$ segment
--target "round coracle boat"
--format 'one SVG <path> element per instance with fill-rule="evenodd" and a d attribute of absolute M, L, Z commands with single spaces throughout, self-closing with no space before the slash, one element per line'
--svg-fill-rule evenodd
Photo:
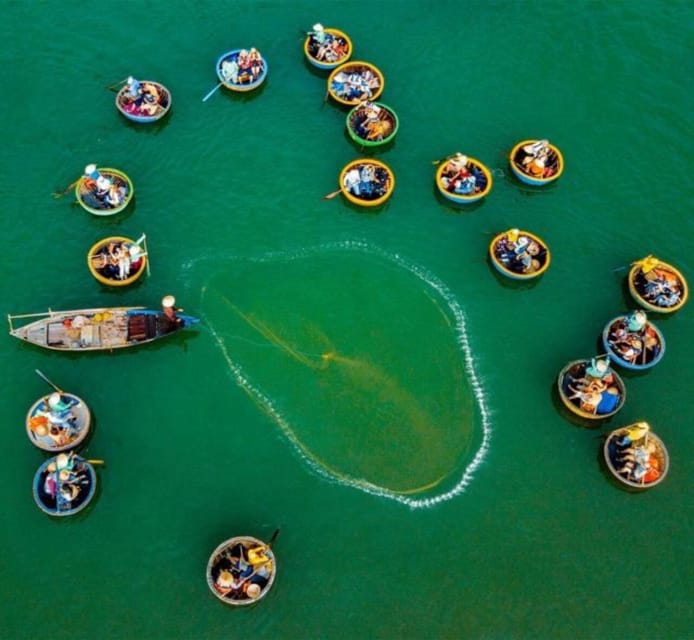
<path fill-rule="evenodd" d="M 351 39 L 343 32 L 334 28 L 324 28 L 320 23 L 313 25 L 312 30 L 308 32 L 303 47 L 305 56 L 310 64 L 317 68 L 327 70 L 333 69 L 343 63 L 348 61 L 352 54 L 353 49 Z"/>
<path fill-rule="evenodd" d="M 648 422 L 638 422 L 611 432 L 606 438 L 603 448 L 604 458 L 608 469 L 619 482 L 633 489 L 646 489 L 654 486 L 663 481 L 669 470 L 669 457 L 666 447 L 660 438 L 650 430 Z"/>
<path fill-rule="evenodd" d="M 393 140 L 398 130 L 399 124 L 398 118 L 394 110 L 382 103 L 365 101 L 354 107 L 348 114 L 346 120 L 346 125 L 349 137 L 361 146 L 374 147 L 386 144 Z"/>
<path fill-rule="evenodd" d="M 62 391 L 53 393 L 46 397 L 39 398 L 30 408 L 26 416 L 26 431 L 31 442 L 38 448 L 45 451 L 56 453 L 78 448 L 88 435 L 91 424 L 91 416 L 88 406 L 76 395 Z"/>
<path fill-rule="evenodd" d="M 524 140 L 515 145 L 510 153 L 509 159 L 511 168 L 515 176 L 524 183 L 535 186 L 543 186 L 558 179 L 564 171 L 564 159 L 559 149 L 546 140 Z"/>
<path fill-rule="evenodd" d="M 137 80 L 130 76 L 126 83 L 118 92 L 115 99 L 116 107 L 124 117 L 132 121 L 142 123 L 154 122 L 164 117 L 169 111 L 171 107 L 171 95 L 168 89 L 160 83 L 147 80 Z"/>
<path fill-rule="evenodd" d="M 647 320 L 646 312 L 639 309 L 628 314 L 611 319 L 605 326 L 602 335 L 602 340 L 605 350 L 617 364 L 631 370 L 644 370 L 655 366 L 664 356 L 666 349 L 665 339 L 661 331 L 651 322 Z"/>
<path fill-rule="evenodd" d="M 617 413 L 622 407 L 626 399 L 626 388 L 621 378 L 609 365 L 609 357 L 600 359 L 570 361 L 559 373 L 557 384 L 560 398 L 565 406 L 576 415 L 589 420 L 598 420 L 607 418 Z"/>
<path fill-rule="evenodd" d="M 438 190 L 445 198 L 459 204 L 469 204 L 479 201 L 491 191 L 493 181 L 490 170 L 478 160 L 458 152 L 443 161 L 437 170 L 435 179 Z"/>
<path fill-rule="evenodd" d="M 503 275 L 516 280 L 528 280 L 540 276 L 548 269 L 551 259 L 551 254 L 546 244 L 537 236 L 527 231 L 514 228 L 496 235 L 490 243 L 489 252 L 493 266 Z"/>
<path fill-rule="evenodd" d="M 367 207 L 375 207 L 384 203 L 392 194 L 395 187 L 395 177 L 391 169 L 385 164 L 377 160 L 368 158 L 362 158 L 349 163 L 342 169 L 339 179 L 340 188 L 345 197 L 351 202 L 357 205 Z"/>
<path fill-rule="evenodd" d="M 138 280 L 146 270 L 148 260 L 146 246 L 142 246 L 147 236 L 143 235 L 137 240 L 122 236 L 110 236 L 99 241 L 92 246 L 87 255 L 87 262 L 90 272 L 99 282 L 108 286 L 126 286 Z"/>
<path fill-rule="evenodd" d="M 266 61 L 254 47 L 249 49 L 235 49 L 222 54 L 218 59 L 215 67 L 218 78 L 223 86 L 233 91 L 240 92 L 247 92 L 258 88 L 266 79 L 268 71 L 268 66 Z"/>
<path fill-rule="evenodd" d="M 628 275 L 628 285 L 630 293 L 637 303 L 650 311 L 661 313 L 671 313 L 678 310 L 686 303 L 689 294 L 687 281 L 678 269 L 650 255 L 633 263 Z"/>
<path fill-rule="evenodd" d="M 97 480 L 93 466 L 89 462 L 74 453 L 62 453 L 45 461 L 36 472 L 33 483 L 33 493 L 36 504 L 43 511 L 49 515 L 58 517 L 74 515 L 86 507 L 95 495 Z"/>
<path fill-rule="evenodd" d="M 101 216 L 108 216 L 113 215 L 125 209 L 134 196 L 134 188 L 131 180 L 126 174 L 118 170 L 110 168 L 98 168 L 93 164 L 85 167 L 85 173 L 77 182 L 75 189 L 75 195 L 80 205 L 86 210 L 94 215 Z"/>
<path fill-rule="evenodd" d="M 384 77 L 381 71 L 373 64 L 361 61 L 351 61 L 343 64 L 333 70 L 327 81 L 327 92 L 338 103 L 349 106 L 354 106 L 364 101 L 374 101 L 382 94 L 384 86 Z"/>
<path fill-rule="evenodd" d="M 254 604 L 266 596 L 274 583 L 277 569 L 274 554 L 269 545 L 251 536 L 237 536 L 225 541 L 214 550 L 207 564 L 206 577 L 209 588 L 218 599 L 226 604 L 234 606 L 244 606 Z"/>

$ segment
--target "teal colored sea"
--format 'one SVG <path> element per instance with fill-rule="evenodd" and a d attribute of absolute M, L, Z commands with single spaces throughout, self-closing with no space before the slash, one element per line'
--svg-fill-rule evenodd
<path fill-rule="evenodd" d="M 603 422 L 579 420 L 557 398 L 557 375 L 568 362 L 602 354 L 599 336 L 608 320 L 636 308 L 625 282 L 631 263 L 652 254 L 676 267 L 694 285 L 692 146 L 694 5 L 683 1 L 374 2 L 121 0 L 108 3 L 2 1 L 3 150 L 0 169 L 4 224 L 0 295 L 4 315 L 123 306 L 157 308 L 167 294 L 200 324 L 155 343 L 111 351 L 61 353 L 2 337 L 1 470 L 0 636 L 9 640 L 34 639 L 501 640 L 679 640 L 693 637 L 692 382 L 694 302 L 671 314 L 648 313 L 667 341 L 663 360 L 645 373 L 620 370 L 627 392 L 623 409 Z M 68 518 L 49 517 L 33 501 L 31 481 L 48 454 L 31 445 L 24 425 L 30 405 L 53 390 L 36 372 L 88 403 L 94 426 L 81 454 L 96 461 L 97 495 L 83 512 Z M 382 100 L 401 121 L 396 139 L 384 148 L 360 148 L 346 133 L 347 109 L 326 95 L 327 75 L 303 59 L 304 34 L 317 22 L 349 34 L 355 59 L 376 65 L 385 78 Z M 227 607 L 209 591 L 205 572 L 212 551 L 223 541 L 240 534 L 271 541 L 277 577 L 266 597 L 250 607 Z M 645 420 L 666 445 L 671 463 L 665 480 L 644 492 L 630 492 L 607 472 L 601 448 L 611 430 Z M 145 233 L 151 271 L 129 287 L 106 287 L 91 276 L 86 259 L 91 246 L 108 235 L 138 238 Z M 517 283 L 495 272 L 488 257 L 491 238 L 513 227 L 543 238 L 551 252 L 551 267 L 537 280 Z M 86 212 L 67 189 L 91 163 L 124 171 L 134 183 L 135 199 L 123 212 L 102 218 Z M 440 162 L 457 151 L 477 159 L 492 172 L 492 191 L 476 205 L 458 206 L 440 196 L 433 181 Z M 385 204 L 371 210 L 334 195 L 343 166 L 361 157 L 375 157 L 393 170 L 396 189 Z M 162 82 L 172 93 L 171 113 L 152 125 L 129 122 L 116 110 L 114 90 L 129 76 Z M 510 171 L 508 153 L 518 141 L 544 138 L 562 150 L 566 171 L 542 189 L 520 183 Z M 218 88 L 215 62 L 227 50 L 258 48 L 270 69 L 262 87 L 245 95 Z"/>

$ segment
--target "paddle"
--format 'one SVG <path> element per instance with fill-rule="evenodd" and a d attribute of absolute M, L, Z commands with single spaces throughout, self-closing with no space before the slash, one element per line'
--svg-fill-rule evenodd
<path fill-rule="evenodd" d="M 128 77 L 127 77 L 122 80 L 107 87 L 106 88 L 113 91 L 115 90 L 114 88 L 119 85 L 125 83 L 128 79 Z"/>
<path fill-rule="evenodd" d="M 55 192 L 52 194 L 54 198 L 58 199 L 65 195 L 67 193 L 71 190 L 78 184 L 81 179 L 82 178 L 79 178 L 65 188 L 62 192 Z"/>
<path fill-rule="evenodd" d="M 85 461 L 93 465 L 101 465 L 105 464 L 105 461 L 101 459 L 88 459 Z"/>
<path fill-rule="evenodd" d="M 279 534 L 280 530 L 280 528 L 279 528 L 277 529 L 276 529 L 268 544 L 267 545 L 269 548 L 273 544 Z"/>
<path fill-rule="evenodd" d="M 223 81 L 219 83 L 202 99 L 202 103 L 208 100 L 224 83 Z"/>
<path fill-rule="evenodd" d="M 34 371 L 46 382 L 55 389 L 58 393 L 63 394 L 63 391 L 56 385 L 47 378 L 42 372 L 37 369 Z"/>
<path fill-rule="evenodd" d="M 322 199 L 327 200 L 335 198 L 338 195 L 342 192 L 342 189 L 340 189 L 335 191 L 324 196 L 323 197 Z"/>

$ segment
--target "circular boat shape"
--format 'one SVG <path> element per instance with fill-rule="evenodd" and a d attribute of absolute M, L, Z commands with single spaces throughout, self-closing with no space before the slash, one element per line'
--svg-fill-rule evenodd
<path fill-rule="evenodd" d="M 628 275 L 628 285 L 630 293 L 637 303 L 650 311 L 661 313 L 671 313 L 677 311 L 686 303 L 689 293 L 687 281 L 678 269 L 649 255 L 643 259 L 633 263 Z"/>
<path fill-rule="evenodd" d="M 70 393 L 63 392 L 51 395 L 59 395 L 60 405 L 53 410 L 49 405 L 49 397 L 40 397 L 29 409 L 25 420 L 27 435 L 34 446 L 45 451 L 56 453 L 78 448 L 88 435 L 91 424 L 91 415 L 88 407 L 80 397 Z"/>
<path fill-rule="evenodd" d="M 305 40 L 303 47 L 305 55 L 310 64 L 317 68 L 327 70 L 331 70 L 348 61 L 352 54 L 353 48 L 351 40 L 344 32 L 334 28 L 325 28 L 321 30 L 325 37 L 320 36 L 318 31 L 311 31 Z"/>
<path fill-rule="evenodd" d="M 489 253 L 493 267 L 503 275 L 516 280 L 527 280 L 535 278 L 543 274 L 549 267 L 551 260 L 551 255 L 549 249 L 542 239 L 528 231 L 516 229 L 511 229 L 495 236 L 489 245 Z"/>
<path fill-rule="evenodd" d="M 327 92 L 338 103 L 349 106 L 355 106 L 366 100 L 374 101 L 382 94 L 384 86 L 384 77 L 381 71 L 373 64 L 361 61 L 351 61 L 343 64 L 333 70 L 327 81 Z"/>
<path fill-rule="evenodd" d="M 436 185 L 440 193 L 447 199 L 458 204 L 469 204 L 479 201 L 491 192 L 493 181 L 490 170 L 477 159 L 457 153 L 440 164 L 437 170 L 435 178 Z"/>
<path fill-rule="evenodd" d="M 132 96 L 128 85 L 123 86 L 118 92 L 115 99 L 116 108 L 127 119 L 135 122 L 144 123 L 154 122 L 164 117 L 169 111 L 171 107 L 171 94 L 165 86 L 155 81 L 143 80 L 139 81 L 142 90 L 136 98 Z"/>
<path fill-rule="evenodd" d="M 213 552 L 208 561 L 206 573 L 207 584 L 212 592 L 220 601 L 232 606 L 243 606 L 252 605 L 266 596 L 274 583 L 277 570 L 275 557 L 269 545 L 251 536 L 238 536 L 229 539 L 219 545 Z"/>
<path fill-rule="evenodd" d="M 669 471 L 669 457 L 666 447 L 660 438 L 650 430 L 647 423 L 640 422 L 613 431 L 607 436 L 603 448 L 604 459 L 609 470 L 620 483 L 635 489 L 645 489 L 653 487 L 663 481 Z"/>
<path fill-rule="evenodd" d="M 629 322 L 630 314 L 611 319 L 605 326 L 602 333 L 602 340 L 605 350 L 617 364 L 625 368 L 639 371 L 653 367 L 661 360 L 665 353 L 666 347 L 665 339 L 662 333 L 650 320 L 640 329 L 636 330 L 630 329 Z"/>
<path fill-rule="evenodd" d="M 558 179 L 564 171 L 564 160 L 559 148 L 545 140 L 523 140 L 514 146 L 509 156 L 510 166 L 515 176 L 524 183 L 535 186 L 543 186 Z"/>
<path fill-rule="evenodd" d="M 75 187 L 75 195 L 80 205 L 86 210 L 94 215 L 101 216 L 108 216 L 113 215 L 125 209 L 132 199 L 134 194 L 134 188 L 131 180 L 126 174 L 118 170 L 110 168 L 97 168 L 98 173 L 107 181 L 108 187 L 98 186 L 96 181 L 90 177 L 82 176 Z"/>
<path fill-rule="evenodd" d="M 394 139 L 399 127 L 399 120 L 394 110 L 383 103 L 365 101 L 354 107 L 348 114 L 346 120 L 346 125 L 349 136 L 361 146 L 374 147 L 387 144 Z"/>
<path fill-rule="evenodd" d="M 392 194 L 395 187 L 395 177 L 393 172 L 385 163 L 369 158 L 362 158 L 349 163 L 342 169 L 339 179 L 340 188 L 345 197 L 354 204 L 365 207 L 375 207 L 384 203 Z"/>
<path fill-rule="evenodd" d="M 224 87 L 237 92 L 247 92 L 258 88 L 266 79 L 268 71 L 268 66 L 267 62 L 254 47 L 249 49 L 235 49 L 222 54 L 218 59 L 215 67 L 217 76 Z"/>
<path fill-rule="evenodd" d="M 61 453 L 56 456 L 45 461 L 36 472 L 33 483 L 33 496 L 38 507 L 48 515 L 60 517 L 73 515 L 84 509 L 95 495 L 97 480 L 93 466 L 86 460 L 71 452 L 69 454 Z"/>
<path fill-rule="evenodd" d="M 147 255 L 137 242 L 127 237 L 119 236 L 112 236 L 100 240 L 91 247 L 87 255 L 87 262 L 90 272 L 99 282 L 108 286 L 126 286 L 138 280 L 146 270 Z"/>
<path fill-rule="evenodd" d="M 568 363 L 559 374 L 557 382 L 559 395 L 564 405 L 573 413 L 588 420 L 600 420 L 615 415 L 623 406 L 626 399 L 626 388 L 622 379 L 617 373 L 608 367 L 607 373 L 600 378 L 589 375 L 587 371 L 591 365 L 591 360 L 577 360 Z"/>

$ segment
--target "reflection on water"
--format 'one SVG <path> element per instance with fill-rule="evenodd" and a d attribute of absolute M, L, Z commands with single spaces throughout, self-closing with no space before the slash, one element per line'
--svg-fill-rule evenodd
<path fill-rule="evenodd" d="M 416 499 L 460 490 L 466 466 L 479 460 L 472 449 L 485 441 L 486 419 L 466 348 L 460 310 L 449 300 L 406 265 L 376 252 L 333 249 L 260 261 L 234 260 L 205 284 L 201 307 L 237 381 L 274 421 L 312 469 L 333 480 L 408 502 L 404 496 L 420 496 L 407 503 L 417 507 Z"/>

